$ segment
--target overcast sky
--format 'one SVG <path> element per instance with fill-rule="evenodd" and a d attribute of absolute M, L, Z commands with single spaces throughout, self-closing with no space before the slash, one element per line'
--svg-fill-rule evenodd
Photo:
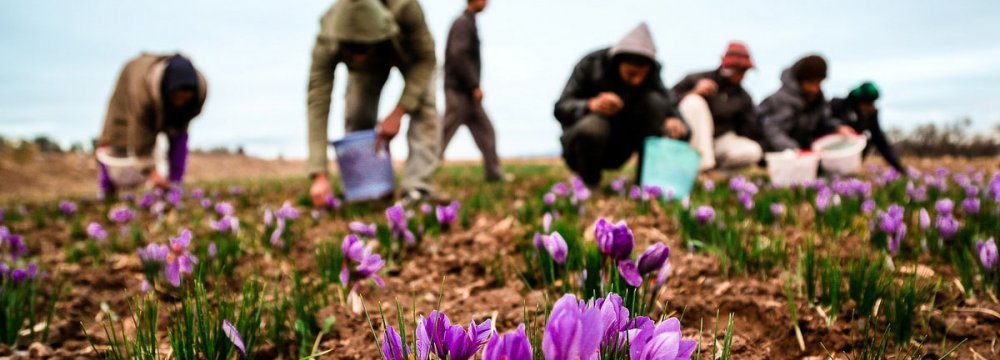
<path fill-rule="evenodd" d="M 483 81 L 486 107 L 498 131 L 498 147 L 502 157 L 559 153 L 559 126 L 551 116 L 552 106 L 577 60 L 589 51 L 611 45 L 641 21 L 648 21 L 665 67 L 661 76 L 671 85 L 687 73 L 716 67 L 729 39 L 747 42 L 758 68 L 749 74 L 744 84 L 758 102 L 777 89 L 779 72 L 805 53 L 820 53 L 830 60 L 830 76 L 824 87 L 828 96 L 843 94 L 862 80 L 876 80 L 884 93 L 881 104 L 884 126 L 907 129 L 921 123 L 971 117 L 977 130 L 993 129 L 1000 121 L 1000 101 L 996 99 L 1000 82 L 1000 1 L 894 1 L 846 0 L 822 3 L 787 0 L 766 2 L 630 0 L 492 0 L 488 9 L 478 18 L 484 58 Z M 33 0 L 0 2 L 0 132 L 5 136 L 28 137 L 46 134 L 65 144 L 88 141 L 98 135 L 114 81 L 125 61 L 143 51 L 183 51 L 207 77 L 211 88 L 204 113 L 191 126 L 193 147 L 244 146 L 249 153 L 264 156 L 304 157 L 306 153 L 306 86 L 310 52 L 321 17 L 332 0 L 204 0 L 142 1 L 130 0 L 74 1 Z M 422 4 L 440 55 L 449 25 L 466 3 L 460 0 L 423 0 Z M 338 70 L 330 133 L 331 138 L 342 136 L 344 68 Z M 466 130 L 461 130 L 448 150 L 449 159 L 480 157 Z M 401 90 L 401 79 L 395 72 L 384 92 L 382 116 L 393 106 Z M 395 154 L 405 154 L 405 137 L 393 142 Z"/>

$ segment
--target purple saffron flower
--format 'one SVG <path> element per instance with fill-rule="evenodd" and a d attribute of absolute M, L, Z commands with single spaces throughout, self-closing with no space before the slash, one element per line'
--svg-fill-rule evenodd
<path fill-rule="evenodd" d="M 236 328 L 227 320 L 223 320 L 222 326 L 224 335 L 228 338 L 240 353 L 242 355 L 246 355 L 246 349 L 242 338 L 240 334 Z"/>
<path fill-rule="evenodd" d="M 209 256 L 211 258 L 215 258 L 217 254 L 217 246 L 215 242 L 210 242 L 207 248 L 208 257 Z"/>
<path fill-rule="evenodd" d="M 646 186 L 644 187 L 644 191 L 648 196 L 649 198 L 658 199 L 662 197 L 663 193 L 662 188 L 658 187 L 660 186 L 650 185 L 652 186 Z"/>
<path fill-rule="evenodd" d="M 670 250 L 666 245 L 661 242 L 657 242 L 648 247 L 638 258 L 638 270 L 640 274 L 644 276 L 662 268 L 669 256 Z"/>
<path fill-rule="evenodd" d="M 937 229 L 940 236 L 945 239 L 950 239 L 959 231 L 960 223 L 950 214 L 946 214 L 942 215 L 938 215 L 936 222 Z"/>
<path fill-rule="evenodd" d="M 527 337 L 525 331 L 525 326 L 523 323 L 518 326 L 517 330 L 500 335 L 492 336 L 485 346 L 483 353 L 483 360 L 532 360 L 532 354 L 530 342 Z M 390 358 L 386 360 L 396 360 Z"/>
<path fill-rule="evenodd" d="M 906 236 L 907 230 L 906 224 L 901 224 L 895 233 L 890 235 L 887 246 L 889 251 L 891 255 L 895 256 L 896 255 L 904 237 Z"/>
<path fill-rule="evenodd" d="M 137 206 L 142 209 L 147 209 L 151 207 L 155 201 L 157 197 L 152 193 L 146 191 L 138 202 Z"/>
<path fill-rule="evenodd" d="M 402 238 L 407 242 L 411 243 L 415 241 L 414 236 L 408 227 L 408 219 L 405 210 L 401 204 L 398 203 L 390 207 L 384 212 L 389 222 L 390 230 L 394 237 L 398 239 Z"/>
<path fill-rule="evenodd" d="M 600 331 L 594 331 L 594 329 L 604 329 L 603 318 L 599 309 L 584 306 L 571 294 L 566 294 L 556 302 L 551 312 L 543 334 L 542 351 L 546 360 L 572 360 L 589 359 L 598 353 L 603 335 Z"/>
<path fill-rule="evenodd" d="M 340 208 L 342 204 L 341 205 L 341 200 L 335 196 L 331 195 L 328 195 L 325 202 L 327 209 L 331 210 L 335 210 Z"/>
<path fill-rule="evenodd" d="M 433 208 L 430 204 L 426 203 L 422 203 L 420 206 L 420 208 L 421 212 L 425 215 L 430 215 L 433 210 Z"/>
<path fill-rule="evenodd" d="M 780 217 L 784 215 L 786 211 L 785 205 L 780 203 L 772 203 L 770 206 L 770 210 L 772 214 L 776 217 Z"/>
<path fill-rule="evenodd" d="M 18 268 L 17 268 L 10 272 L 10 276 L 13 281 L 16 282 L 21 282 L 29 278 L 26 269 Z"/>
<path fill-rule="evenodd" d="M 670 318 L 654 327 L 651 322 L 644 323 L 630 343 L 630 358 L 634 360 L 664 360 L 689 359 L 694 351 L 697 344 L 695 340 L 682 338 L 680 322 L 675 318 Z"/>
<path fill-rule="evenodd" d="M 876 204 L 874 200 L 870 199 L 866 199 L 861 205 L 861 209 L 863 213 L 868 214 L 872 213 L 875 209 L 876 208 Z"/>
<path fill-rule="evenodd" d="M 937 201 L 935 205 L 936 211 L 937 209 L 938 214 L 951 214 L 954 208 L 954 202 L 950 199 L 946 198 Z"/>
<path fill-rule="evenodd" d="M 225 215 L 217 221 L 210 219 L 209 224 L 212 229 L 218 232 L 223 233 L 230 232 L 228 233 L 236 234 L 239 230 L 239 219 L 230 215 Z"/>
<path fill-rule="evenodd" d="M 359 235 L 369 238 L 373 238 L 377 236 L 377 227 L 375 223 L 369 224 L 365 224 L 359 221 L 352 221 L 348 226 L 351 231 Z"/>
<path fill-rule="evenodd" d="M 642 283 L 642 277 L 638 270 L 636 264 L 630 259 L 625 259 L 623 260 L 619 260 L 617 264 L 620 275 L 625 279 L 626 283 L 634 287 L 639 287 Z"/>
<path fill-rule="evenodd" d="M 978 215 L 980 211 L 981 205 L 981 201 L 977 198 L 968 198 L 963 200 L 962 204 L 963 210 L 966 214 L 973 215 Z"/>
<path fill-rule="evenodd" d="M 205 197 L 205 195 L 204 190 L 200 188 L 195 188 L 197 189 L 193 189 L 191 193 L 191 197 L 194 199 L 199 200 Z"/>
<path fill-rule="evenodd" d="M 241 187 L 237 186 L 231 186 L 228 190 L 229 194 L 234 196 L 238 196 L 242 195 L 243 191 Z"/>
<path fill-rule="evenodd" d="M 623 193 L 625 190 L 626 183 L 626 179 L 624 178 L 618 178 L 611 183 L 611 188 L 614 192 L 619 193 Z"/>
<path fill-rule="evenodd" d="M 435 209 L 435 213 L 438 223 L 443 226 L 448 227 L 452 225 L 457 217 L 460 204 L 458 201 L 453 201 L 447 206 L 442 206 L 438 205 Z"/>
<path fill-rule="evenodd" d="M 706 205 L 702 205 L 695 209 L 694 215 L 696 220 L 700 223 L 703 224 L 709 223 L 714 221 L 716 216 L 715 210 L 711 207 Z"/>
<path fill-rule="evenodd" d="M 826 209 L 828 209 L 832 201 L 834 194 L 828 187 L 823 187 L 818 190 L 815 203 L 817 211 L 821 212 L 825 212 Z"/>
<path fill-rule="evenodd" d="M 231 203 L 227 202 L 220 202 L 214 205 L 214 209 L 217 214 L 221 216 L 231 215 L 235 213 L 235 209 Z"/>
<path fill-rule="evenodd" d="M 285 219 L 279 217 L 276 222 L 276 226 L 274 230 L 271 234 L 269 241 L 272 246 L 280 248 L 284 248 L 285 244 L 283 237 L 285 229 Z"/>
<path fill-rule="evenodd" d="M 568 185 L 562 182 L 558 182 L 552 185 L 550 192 L 559 197 L 564 197 L 569 195 L 569 189 Z"/>
<path fill-rule="evenodd" d="M 211 200 L 207 198 L 201 199 L 200 206 L 204 209 L 208 210 L 208 209 L 212 208 L 213 205 Z"/>
<path fill-rule="evenodd" d="M 182 273 L 190 274 L 193 269 L 193 264 L 197 263 L 197 259 L 188 250 L 192 236 L 190 231 L 186 229 L 182 229 L 179 237 L 170 237 L 169 253 L 166 260 L 165 275 L 169 282 L 176 287 L 180 286 Z"/>
<path fill-rule="evenodd" d="M 549 232 L 552 224 L 553 218 L 552 214 L 550 212 L 546 212 L 543 216 L 542 221 L 543 227 L 543 231 L 545 232 Z"/>
<path fill-rule="evenodd" d="M 264 210 L 263 221 L 265 227 L 269 227 L 273 224 L 274 220 L 274 215 L 272 211 L 268 208 Z"/>
<path fill-rule="evenodd" d="M 630 189 L 629 194 L 629 198 L 633 200 L 638 200 L 642 198 L 643 194 L 642 189 L 638 186 L 637 185 L 633 185 Z"/>
<path fill-rule="evenodd" d="M 59 207 L 61 211 L 64 215 L 70 215 L 75 214 L 78 208 L 77 204 L 71 201 L 65 200 L 64 200 L 60 202 Z"/>
<path fill-rule="evenodd" d="M 749 211 L 753 209 L 755 205 L 752 194 L 748 192 L 739 192 L 737 195 L 737 200 L 743 205 L 744 209 Z"/>
<path fill-rule="evenodd" d="M 375 282 L 377 286 L 381 288 L 385 286 L 384 280 L 376 273 L 384 267 L 385 263 L 378 254 L 371 254 L 366 251 L 365 255 L 361 260 L 355 270 L 359 273 L 361 280 L 370 278 Z"/>
<path fill-rule="evenodd" d="M 626 339 L 620 332 L 627 330 L 629 319 L 629 310 L 623 306 L 623 300 L 618 294 L 610 293 L 605 297 L 594 300 L 586 306 L 596 308 L 601 312 L 602 322 L 604 326 L 601 332 L 602 336 L 602 346 L 609 346 L 614 345 L 617 347 L 624 343 Z"/>
<path fill-rule="evenodd" d="M 280 219 L 290 220 L 294 220 L 299 218 L 299 210 L 294 207 L 290 201 L 285 201 L 278 210 L 274 212 L 274 216 Z"/>
<path fill-rule="evenodd" d="M 116 223 L 121 224 L 125 224 L 131 221 L 134 217 L 134 211 L 123 205 L 121 206 L 117 206 L 111 209 L 109 213 L 109 219 Z"/>
<path fill-rule="evenodd" d="M 542 238 L 544 246 L 555 262 L 561 265 L 564 265 L 568 254 L 568 249 L 567 244 L 563 237 L 557 232 L 552 232 L 549 236 L 545 236 Z"/>
<path fill-rule="evenodd" d="M 661 287 L 667 281 L 670 271 L 672 268 L 670 264 L 668 259 L 664 264 L 664 265 L 659 271 L 655 280 L 655 284 L 657 288 Z"/>
<path fill-rule="evenodd" d="M 715 185 L 714 181 L 710 179 L 707 179 L 703 181 L 702 186 L 703 184 L 703 189 L 707 192 L 713 192 L 715 189 Z"/>
<path fill-rule="evenodd" d="M 95 222 L 91 222 L 86 228 L 86 232 L 89 238 L 93 239 L 99 242 L 104 242 L 107 238 L 108 234 L 106 230 L 99 224 Z"/>
<path fill-rule="evenodd" d="M 421 316 L 417 328 L 417 359 L 426 359 L 429 353 L 434 353 L 439 359 L 462 360 L 470 360 L 488 340 L 492 335 L 492 320 L 487 320 L 479 325 L 472 321 L 467 331 L 460 325 L 452 325 L 445 314 L 434 310 L 426 319 Z"/>
<path fill-rule="evenodd" d="M 12 234 L 6 226 L 0 226 L 0 249 L 10 254 L 13 261 L 27 254 L 27 247 L 20 235 Z"/>
<path fill-rule="evenodd" d="M 137 253 L 141 261 L 145 264 L 155 264 L 157 263 L 162 264 L 166 262 L 170 251 L 169 247 L 165 245 L 150 243 L 146 247 L 137 249 Z"/>
<path fill-rule="evenodd" d="M 182 202 L 183 198 L 183 191 L 175 188 L 167 192 L 166 197 L 167 202 L 173 207 L 177 207 Z"/>
<path fill-rule="evenodd" d="M 928 212 L 925 208 L 921 208 L 918 213 L 918 218 L 920 229 L 921 231 L 925 231 L 929 230 L 931 223 L 930 216 Z"/>
<path fill-rule="evenodd" d="M 985 242 L 981 240 L 977 241 L 977 248 L 981 262 L 986 270 L 992 270 L 997 265 L 998 259 L 998 251 L 997 246 L 993 238 L 991 238 Z"/>
<path fill-rule="evenodd" d="M 879 212 L 878 217 L 880 230 L 890 235 L 896 235 L 903 226 L 904 228 L 904 209 L 900 206 L 892 203 L 886 212 Z"/>
<path fill-rule="evenodd" d="M 556 201 L 557 200 L 557 196 L 553 193 L 552 192 L 548 192 L 543 196 L 543 200 L 544 204 L 549 206 L 553 205 Z"/>
<path fill-rule="evenodd" d="M 353 234 L 350 234 L 345 237 L 342 243 L 342 251 L 345 258 L 359 263 L 365 256 L 365 249 L 364 244 L 358 237 Z"/>
<path fill-rule="evenodd" d="M 409 347 L 404 344 L 400 336 L 395 329 L 390 325 L 386 325 L 381 346 L 384 360 L 408 360 L 407 354 L 411 354 Z"/>
<path fill-rule="evenodd" d="M 595 237 L 598 247 L 602 254 L 610 257 L 616 261 L 626 259 L 631 256 L 632 251 L 634 244 L 634 238 L 633 234 L 624 221 L 620 221 L 616 224 L 612 224 L 603 218 L 600 218 L 595 225 Z"/>

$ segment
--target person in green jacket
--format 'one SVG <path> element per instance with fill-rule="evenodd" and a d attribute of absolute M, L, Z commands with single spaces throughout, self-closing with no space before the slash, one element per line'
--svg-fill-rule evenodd
<path fill-rule="evenodd" d="M 310 194 L 315 205 L 323 205 L 332 194 L 327 174 L 328 125 L 335 70 L 338 64 L 346 64 L 348 71 L 345 111 L 345 129 L 347 133 L 378 128 L 378 146 L 385 147 L 399 132 L 403 116 L 409 114 L 410 122 L 407 137 L 409 148 L 402 181 L 404 200 L 415 201 L 431 198 L 434 193 L 431 179 L 439 164 L 439 130 L 432 79 L 436 62 L 434 42 L 425 20 L 422 8 L 416 0 L 337 0 L 321 19 L 319 32 L 313 49 L 308 88 L 308 172 L 312 179 Z M 378 107 L 382 89 L 392 68 L 397 68 L 404 78 L 405 86 L 393 110 L 377 125 Z"/>
<path fill-rule="evenodd" d="M 906 174 L 906 169 L 890 143 L 879 122 L 878 109 L 875 103 L 881 95 L 878 88 L 873 82 L 865 82 L 849 92 L 845 98 L 834 98 L 831 102 L 832 115 L 846 125 L 851 127 L 857 132 L 868 137 L 868 143 L 863 153 L 865 157 L 876 148 L 889 165 L 893 167 L 898 173 Z"/>

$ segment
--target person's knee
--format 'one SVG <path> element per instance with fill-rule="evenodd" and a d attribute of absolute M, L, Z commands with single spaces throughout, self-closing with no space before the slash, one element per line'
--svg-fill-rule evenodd
<path fill-rule="evenodd" d="M 599 116 L 591 114 L 582 118 L 567 131 L 567 137 L 570 142 L 586 144 L 590 146 L 603 145 L 610 135 L 610 125 L 608 121 Z"/>
<path fill-rule="evenodd" d="M 731 146 L 725 153 L 720 155 L 725 157 L 727 161 L 725 161 L 733 166 L 743 166 L 755 164 L 761 160 L 763 156 L 763 149 L 760 144 L 748 139 L 741 139 L 743 140 Z"/>

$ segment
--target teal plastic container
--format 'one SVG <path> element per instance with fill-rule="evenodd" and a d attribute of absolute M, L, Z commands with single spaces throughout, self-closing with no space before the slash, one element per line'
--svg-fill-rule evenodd
<path fill-rule="evenodd" d="M 659 137 L 647 137 L 644 143 L 643 167 L 640 182 L 644 186 L 659 186 L 665 198 L 672 193 L 673 199 L 681 199 L 689 195 L 697 177 L 700 163 L 700 155 L 690 147 L 688 143 L 671 139 Z"/>

